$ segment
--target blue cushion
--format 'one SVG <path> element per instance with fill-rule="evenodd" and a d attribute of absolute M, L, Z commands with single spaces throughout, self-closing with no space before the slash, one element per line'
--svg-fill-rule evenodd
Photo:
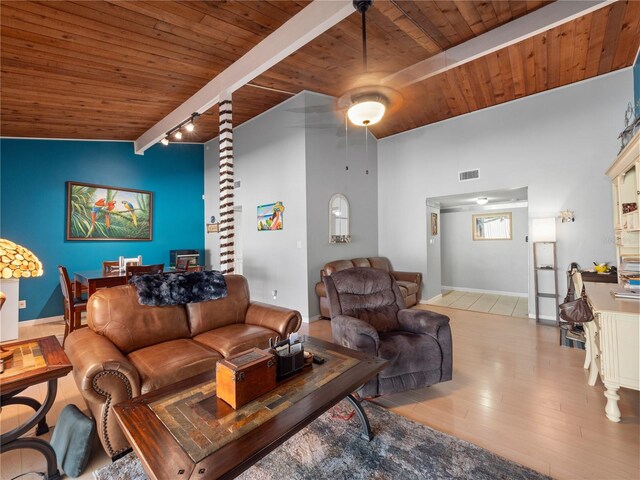
<path fill-rule="evenodd" d="M 94 421 L 87 417 L 74 405 L 71 404 L 64 407 L 59 416 L 51 438 L 51 444 L 56 454 L 58 463 L 68 476 L 74 478 L 82 474 L 88 462 L 95 433 L 95 426 Z"/>

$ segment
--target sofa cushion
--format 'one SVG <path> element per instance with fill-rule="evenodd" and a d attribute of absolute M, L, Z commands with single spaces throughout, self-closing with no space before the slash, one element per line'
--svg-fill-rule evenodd
<path fill-rule="evenodd" d="M 405 289 L 407 293 L 404 297 L 417 293 L 419 288 L 417 284 L 412 282 L 404 281 L 397 281 L 397 283 L 401 289 Z"/>
<path fill-rule="evenodd" d="M 355 258 L 351 260 L 351 262 L 354 267 L 371 267 L 371 265 L 368 259 L 366 258 Z"/>
<path fill-rule="evenodd" d="M 188 316 L 188 321 L 192 337 L 213 329 L 237 323 L 244 323 L 245 316 L 250 302 L 250 297 L 248 285 L 246 278 L 240 275 L 225 275 L 228 293 L 225 298 L 196 303 L 190 303 L 186 305 Z"/>
<path fill-rule="evenodd" d="M 209 370 L 213 370 L 217 361 L 222 358 L 220 354 L 190 339 L 179 339 L 153 345 L 133 352 L 128 355 L 128 359 L 137 369 L 140 377 L 141 387 L 141 394 L 149 392 L 170 384 L 189 378 Z"/>
<path fill-rule="evenodd" d="M 265 327 L 255 325 L 241 324 L 235 324 L 219 328 L 206 332 L 194 337 L 195 341 L 219 352 L 225 357 L 238 353 L 251 348 L 268 348 L 270 338 L 275 338 L 278 333 Z"/>
<path fill-rule="evenodd" d="M 389 272 L 391 271 L 391 268 L 390 263 L 388 259 L 384 257 L 370 257 L 368 259 L 371 267 L 383 270 Z"/>
<path fill-rule="evenodd" d="M 388 366 L 380 372 L 380 378 L 385 378 L 425 371 L 440 370 L 442 363 L 442 354 L 440 346 L 437 340 L 430 336 L 397 331 L 379 335 L 380 339 L 379 356 L 389 361 Z"/>
<path fill-rule="evenodd" d="M 323 271 L 325 275 L 332 275 L 333 273 L 354 267 L 353 263 L 349 260 L 339 260 L 330 262 L 325 265 Z"/>
<path fill-rule="evenodd" d="M 101 289 L 91 296 L 87 305 L 89 327 L 97 333 L 106 337 L 121 351 L 125 354 L 142 348 L 181 338 L 189 338 L 190 334 L 186 311 L 183 305 L 156 307 L 141 305 L 138 300 L 136 288 L 131 285 Z"/>

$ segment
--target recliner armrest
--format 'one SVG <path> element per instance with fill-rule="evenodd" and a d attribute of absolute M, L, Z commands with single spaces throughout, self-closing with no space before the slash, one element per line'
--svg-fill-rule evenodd
<path fill-rule="evenodd" d="M 390 272 L 396 281 L 405 281 L 415 283 L 418 285 L 421 285 L 422 275 L 420 272 L 411 272 L 393 271 Z"/>
<path fill-rule="evenodd" d="M 439 334 L 439 330 L 443 327 L 449 327 L 449 317 L 431 311 L 412 309 L 403 309 L 398 312 L 398 319 L 401 330 L 418 334 L 429 334 L 438 340 Z"/>
<path fill-rule="evenodd" d="M 315 291 L 318 297 L 327 297 L 326 288 L 323 282 L 317 282 L 315 286 Z"/>
<path fill-rule="evenodd" d="M 285 338 L 291 333 L 296 331 L 300 328 L 302 320 L 301 315 L 298 311 L 259 302 L 252 302 L 248 308 L 245 319 L 245 323 L 265 327 L 277 332 L 281 338 Z"/>
<path fill-rule="evenodd" d="M 337 315 L 331 319 L 331 324 L 333 339 L 334 343 L 376 356 L 379 348 L 379 336 L 377 331 L 369 324 L 357 318 L 345 315 Z"/>

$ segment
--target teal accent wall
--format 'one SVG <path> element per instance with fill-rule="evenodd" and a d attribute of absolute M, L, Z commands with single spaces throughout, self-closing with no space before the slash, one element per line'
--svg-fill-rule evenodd
<path fill-rule="evenodd" d="M 20 280 L 20 299 L 27 300 L 27 308 L 20 310 L 20 321 L 62 315 L 62 298 L 57 271 L 57 264 L 65 265 L 70 273 L 75 271 L 100 269 L 102 260 L 115 260 L 121 255 L 128 257 L 143 255 L 143 263 L 169 263 L 169 249 L 204 249 L 204 204 L 202 197 L 204 190 L 203 146 L 191 144 L 156 145 L 141 155 L 135 155 L 132 142 L 61 141 L 18 139 L 0 139 L 0 235 L 33 251 L 43 263 L 45 272 L 43 277 Z M 66 206 L 66 181 L 79 182 L 153 191 L 153 241 L 66 241 L 65 236 Z"/>

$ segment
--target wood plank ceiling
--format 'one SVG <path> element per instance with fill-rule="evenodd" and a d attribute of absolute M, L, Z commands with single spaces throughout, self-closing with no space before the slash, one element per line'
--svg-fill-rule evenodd
<path fill-rule="evenodd" d="M 307 5 L 307 1 L 154 1 L 132 0 L 110 1 L 2 1 L 0 8 L 1 48 L 0 135 L 22 137 L 134 140 L 264 38 Z M 403 89 L 404 105 L 371 129 L 379 138 L 630 66 L 640 45 L 640 1 L 622 1 L 472 62 Z M 435 1 L 377 0 L 367 15 L 369 71 L 393 73 L 546 5 L 546 1 Z M 356 12 L 245 86 L 234 93 L 234 125 L 239 125 L 305 89 L 339 97 L 361 72 L 361 22 Z M 184 141 L 204 141 L 217 136 L 217 109 L 213 108 L 199 120 L 196 132 L 184 136 Z"/>

